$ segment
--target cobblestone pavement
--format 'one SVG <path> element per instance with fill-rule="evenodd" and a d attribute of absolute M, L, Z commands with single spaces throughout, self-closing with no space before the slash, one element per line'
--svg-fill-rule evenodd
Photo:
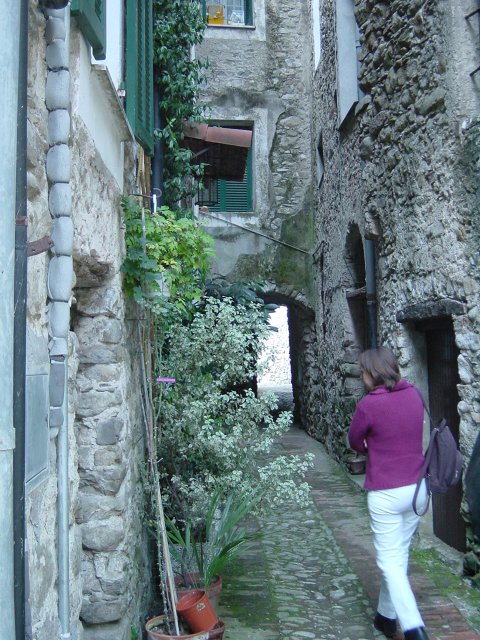
<path fill-rule="evenodd" d="M 278 446 L 279 452 L 299 453 L 311 450 L 315 455 L 315 466 L 308 476 L 314 504 L 305 510 L 289 504 L 269 521 L 264 537 L 247 552 L 224 579 L 219 615 L 226 625 L 224 640 L 369 640 L 385 637 L 371 626 L 378 590 L 378 574 L 375 562 L 364 493 L 357 482 L 327 455 L 321 445 L 298 429 L 292 429 Z M 479 640 L 480 611 L 477 607 L 480 600 L 460 577 L 461 556 L 444 548 L 444 554 L 430 548 L 431 535 L 422 533 L 423 522 L 411 561 L 411 579 L 431 640 Z M 460 584 L 460 590 L 452 587 L 452 581 Z"/>

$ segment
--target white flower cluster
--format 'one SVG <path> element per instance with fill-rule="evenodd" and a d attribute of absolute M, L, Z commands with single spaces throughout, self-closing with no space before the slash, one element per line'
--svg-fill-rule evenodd
<path fill-rule="evenodd" d="M 201 517 L 213 492 L 220 487 L 231 493 L 248 494 L 260 487 L 264 492 L 264 498 L 259 505 L 260 511 L 267 505 L 276 506 L 292 499 L 305 505 L 308 500 L 308 485 L 302 481 L 311 462 L 309 456 L 274 456 L 272 446 L 290 426 L 292 417 L 287 411 L 275 418 L 271 415 L 277 404 L 274 394 L 265 394 L 257 398 L 252 388 L 257 371 L 258 356 L 269 330 L 261 304 L 240 305 L 229 299 L 220 300 L 211 298 L 190 323 L 173 326 L 165 342 L 160 375 L 174 377 L 177 384 L 158 403 L 157 409 L 160 446 L 158 456 L 166 483 L 166 494 L 172 509 L 186 517 Z"/>

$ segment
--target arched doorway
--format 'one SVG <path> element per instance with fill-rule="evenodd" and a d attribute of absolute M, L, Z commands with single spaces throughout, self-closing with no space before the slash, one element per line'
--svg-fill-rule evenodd
<path fill-rule="evenodd" d="M 290 369 L 290 375 L 293 403 L 294 421 L 309 433 L 314 436 L 318 422 L 317 418 L 319 407 L 318 385 L 319 371 L 318 351 L 314 311 L 306 305 L 300 294 L 286 295 L 275 290 L 261 295 L 267 303 L 274 303 L 285 309 L 288 325 L 288 338 Z"/>

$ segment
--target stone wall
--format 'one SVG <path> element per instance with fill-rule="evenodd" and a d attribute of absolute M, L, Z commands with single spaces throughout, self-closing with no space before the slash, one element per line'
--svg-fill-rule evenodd
<path fill-rule="evenodd" d="M 216 121 L 236 122 L 253 125 L 254 211 L 250 214 L 228 214 L 223 217 L 304 249 L 309 249 L 312 241 L 312 154 L 308 144 L 311 136 L 311 122 L 310 23 L 308 2 L 263 0 L 254 3 L 256 28 L 224 28 L 208 27 L 204 42 L 197 49 L 198 57 L 208 59 L 207 85 L 203 97 L 209 119 Z M 292 285 L 309 296 L 311 292 L 309 263 L 304 254 L 278 245 L 240 229 L 207 219 L 209 230 L 217 241 L 218 258 L 214 268 L 219 272 L 235 278 L 261 277 L 274 283 Z"/>
<path fill-rule="evenodd" d="M 452 319 L 458 350 L 460 443 L 468 458 L 479 430 L 478 381 L 479 290 L 478 237 L 474 230 L 478 209 L 478 175 L 475 167 L 476 123 L 480 97 L 475 80 L 468 73 L 478 66 L 478 30 L 463 17 L 468 8 L 449 2 L 395 0 L 391 3 L 355 0 L 355 12 L 361 35 L 359 86 L 364 94 L 339 129 L 337 117 L 335 53 L 336 49 L 335 3 L 331 0 L 322 1 L 322 57 L 315 80 L 315 137 L 322 131 L 325 173 L 318 195 L 316 225 L 318 248 L 316 256 L 319 302 L 316 310 L 323 384 L 321 396 L 321 437 L 338 458 L 346 453 L 343 436 L 355 403 L 362 391 L 355 362 L 360 349 L 366 346 L 359 335 L 359 308 L 352 293 L 359 285 L 355 270 L 362 260 L 365 237 L 374 240 L 376 247 L 376 294 L 379 342 L 391 345 L 397 354 L 404 374 L 426 390 L 426 338 L 406 309 L 419 308 L 423 319 L 442 314 Z"/>
<path fill-rule="evenodd" d="M 222 213 L 220 217 L 263 234 L 259 236 L 240 228 L 206 218 L 208 230 L 216 240 L 217 257 L 213 269 L 231 279 L 261 279 L 269 285 L 268 300 L 289 306 L 289 337 L 294 336 L 292 364 L 295 373 L 293 384 L 297 418 L 303 416 L 305 428 L 313 429 L 316 401 L 305 361 L 316 359 L 312 326 L 315 291 L 313 287 L 311 251 L 313 240 L 313 180 L 311 52 L 313 47 L 309 1 L 305 0 L 254 0 L 254 28 L 207 28 L 204 42 L 197 49 L 197 56 L 208 59 L 207 83 L 203 98 L 209 118 L 231 124 L 236 122 L 253 125 L 254 211 L 250 214 Z M 304 314 L 310 318 L 308 330 L 304 321 Z M 276 240 L 289 244 L 294 248 L 273 242 Z"/>
<path fill-rule="evenodd" d="M 139 310 L 124 299 L 120 269 L 124 253 L 124 233 L 119 203 L 122 190 L 131 191 L 135 178 L 135 155 L 137 148 L 133 141 L 125 143 L 125 183 L 121 186 L 106 167 L 87 127 L 79 116 L 77 109 L 81 95 L 79 60 L 82 38 L 73 21 L 70 33 L 71 115 L 70 148 L 75 284 L 72 302 L 69 363 L 69 403 L 70 573 L 69 577 L 71 636 L 73 640 L 130 640 L 132 625 L 138 628 L 150 594 L 149 562 L 143 517 L 145 507 L 142 480 L 144 453 L 144 426 L 141 407 L 139 344 Z M 49 444 L 49 467 L 47 476 L 27 497 L 29 554 L 30 600 L 34 640 L 58 637 L 57 494 L 57 433 L 52 432 Z M 45 18 L 36 1 L 32 1 L 29 14 L 28 143 L 28 199 L 29 241 L 51 233 L 45 160 L 48 148 L 47 111 L 45 104 L 46 59 Z M 28 354 L 27 371 L 48 370 L 47 290 L 48 252 L 28 259 Z"/>

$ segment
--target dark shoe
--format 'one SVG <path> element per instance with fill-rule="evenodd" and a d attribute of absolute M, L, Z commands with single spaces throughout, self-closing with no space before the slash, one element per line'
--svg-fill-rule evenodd
<path fill-rule="evenodd" d="M 405 640 L 429 640 L 429 639 L 424 627 L 420 627 L 404 631 Z"/>
<path fill-rule="evenodd" d="M 396 634 L 397 630 L 397 623 L 396 619 L 391 619 L 384 616 L 377 612 L 375 616 L 373 624 L 376 629 L 384 634 L 388 638 L 394 638 Z"/>

